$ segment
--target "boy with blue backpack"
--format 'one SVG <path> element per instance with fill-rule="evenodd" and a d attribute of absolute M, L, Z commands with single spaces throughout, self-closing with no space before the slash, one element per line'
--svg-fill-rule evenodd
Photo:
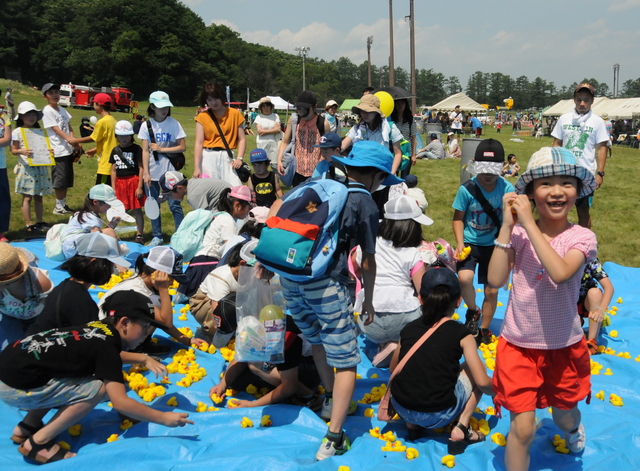
<path fill-rule="evenodd" d="M 312 345 L 314 360 L 326 392 L 320 417 L 330 420 L 330 426 L 316 455 L 317 461 L 345 453 L 350 447 L 350 443 L 342 428 L 350 406 L 356 379 L 356 366 L 360 361 L 356 328 L 351 310 L 349 290 L 348 254 L 352 247 L 360 244 L 363 254 L 362 266 L 365 295 L 362 311 L 366 325 L 372 322 L 375 313 L 372 303 L 376 272 L 375 247 L 378 228 L 379 211 L 370 194 L 381 185 L 393 185 L 403 181 L 392 174 L 393 154 L 385 147 L 376 142 L 362 141 L 355 144 L 347 157 L 332 156 L 332 167 L 339 166 L 346 176 L 343 182 L 335 180 L 334 167 L 325 177 L 304 183 L 275 203 L 270 214 L 277 214 L 269 219 L 254 253 L 261 263 L 280 274 L 283 291 L 287 306 L 295 322 Z"/>

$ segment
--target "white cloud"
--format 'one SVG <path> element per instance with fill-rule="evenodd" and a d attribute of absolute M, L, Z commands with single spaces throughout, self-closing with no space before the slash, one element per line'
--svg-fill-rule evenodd
<path fill-rule="evenodd" d="M 616 12 L 624 11 L 640 7 L 640 0 L 611 0 L 611 4 L 607 10 L 607 11 Z"/>

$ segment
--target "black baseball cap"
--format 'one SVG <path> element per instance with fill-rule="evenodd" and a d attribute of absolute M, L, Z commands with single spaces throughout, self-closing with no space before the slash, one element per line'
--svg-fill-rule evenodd
<path fill-rule="evenodd" d="M 312 92 L 308 91 L 303 91 L 296 97 L 295 106 L 296 108 L 301 107 L 306 108 L 310 108 L 316 105 L 317 103 L 316 95 Z"/>
<path fill-rule="evenodd" d="M 456 299 L 461 296 L 461 290 L 459 281 L 457 275 L 449 269 L 444 267 L 436 267 L 425 272 L 421 281 L 420 291 L 420 295 L 424 300 L 433 292 L 436 287 L 441 286 L 448 286 L 451 297 Z"/>
<path fill-rule="evenodd" d="M 114 293 L 105 299 L 102 309 L 106 316 L 111 318 L 124 317 L 143 320 L 155 327 L 165 330 L 168 328 L 165 325 L 155 320 L 154 313 L 154 305 L 148 297 L 132 290 L 122 290 Z"/>

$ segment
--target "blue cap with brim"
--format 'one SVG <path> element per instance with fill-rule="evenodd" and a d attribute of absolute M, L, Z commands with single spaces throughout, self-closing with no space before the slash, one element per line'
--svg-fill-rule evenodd
<path fill-rule="evenodd" d="M 348 167 L 373 167 L 389 174 L 382 183 L 385 187 L 401 183 L 405 180 L 392 175 L 392 168 L 394 156 L 385 146 L 374 141 L 359 141 L 354 144 L 351 151 L 347 157 L 332 156 L 332 159 L 337 161 Z"/>

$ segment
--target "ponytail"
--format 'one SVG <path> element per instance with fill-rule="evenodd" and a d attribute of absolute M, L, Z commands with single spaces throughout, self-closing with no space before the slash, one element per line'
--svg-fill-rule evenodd
<path fill-rule="evenodd" d="M 147 275 L 151 275 L 156 270 L 148 266 L 145 262 L 148 257 L 148 253 L 144 253 L 139 255 L 136 260 L 135 264 L 135 268 L 139 276 L 143 274 Z"/>
<path fill-rule="evenodd" d="M 219 200 L 216 207 L 218 211 L 223 211 L 233 216 L 234 212 L 234 206 L 235 202 L 239 202 L 243 208 L 250 205 L 250 203 L 244 200 L 230 196 L 231 188 L 225 188 L 221 193 Z"/>

